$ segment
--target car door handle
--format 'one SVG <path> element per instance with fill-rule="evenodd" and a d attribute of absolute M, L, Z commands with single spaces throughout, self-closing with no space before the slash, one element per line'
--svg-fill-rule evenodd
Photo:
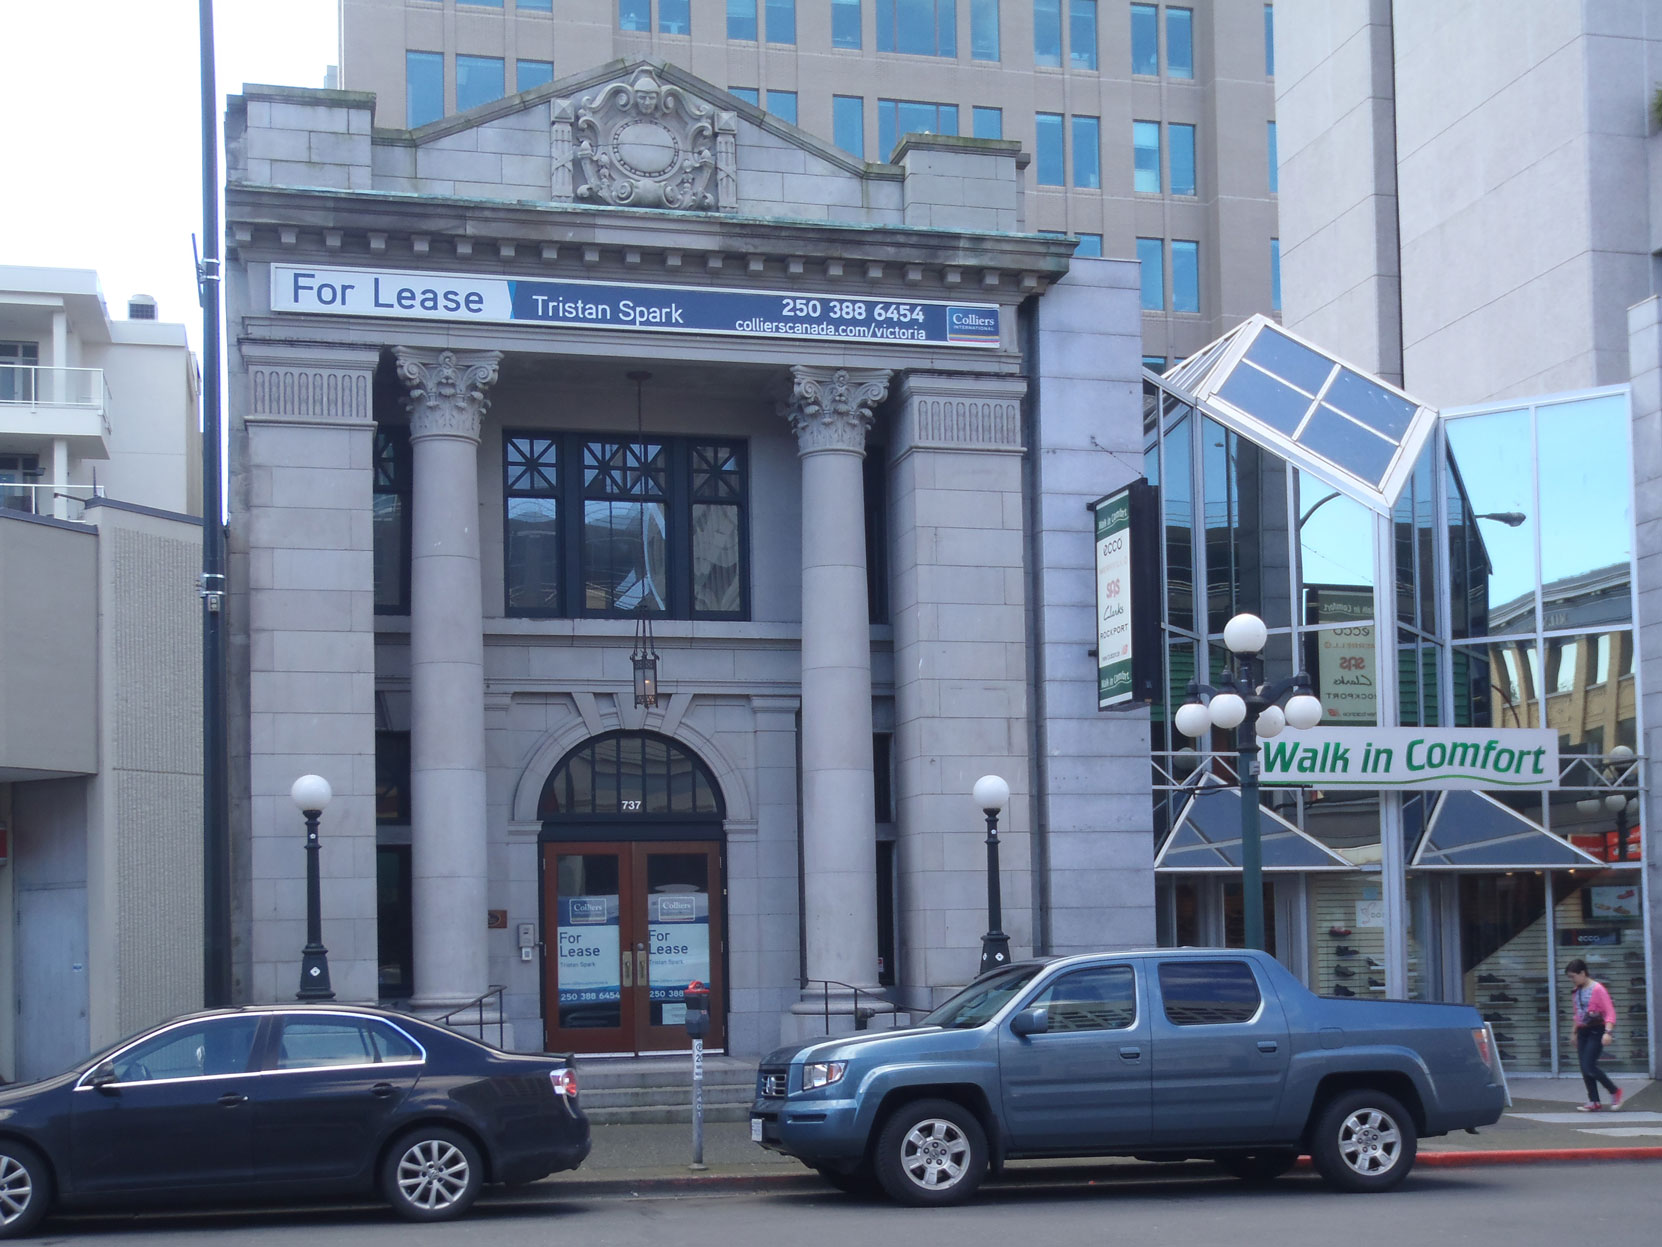
<path fill-rule="evenodd" d="M 1123 1060 L 1132 1061 L 1140 1060 L 1141 1052 L 1140 1047 L 1132 1046 L 1122 1046 L 1119 1051 Z"/>
<path fill-rule="evenodd" d="M 234 1092 L 226 1092 L 219 1097 L 218 1102 L 221 1106 L 232 1107 L 246 1103 L 249 1099 L 246 1094 Z"/>
<path fill-rule="evenodd" d="M 1272 1040 L 1260 1040 L 1257 1044 L 1258 1050 L 1265 1054 L 1274 1054 L 1278 1049 L 1277 1042 Z"/>
<path fill-rule="evenodd" d="M 395 1090 L 394 1084 L 384 1082 L 380 1082 L 371 1086 L 370 1090 L 370 1094 L 378 1098 L 384 1098 L 393 1094 Z"/>

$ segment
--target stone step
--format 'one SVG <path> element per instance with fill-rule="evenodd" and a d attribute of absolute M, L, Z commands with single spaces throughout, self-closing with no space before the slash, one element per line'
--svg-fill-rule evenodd
<path fill-rule="evenodd" d="M 585 1104 L 582 1109 L 592 1125 L 691 1123 L 692 1113 L 690 1104 L 675 1106 L 669 1105 L 603 1108 L 592 1108 Z M 706 1100 L 704 1116 L 705 1122 L 740 1122 L 748 1119 L 748 1104 L 712 1105 Z"/>
<path fill-rule="evenodd" d="M 691 1105 L 692 1093 L 690 1084 L 677 1088 L 653 1087 L 604 1088 L 580 1087 L 579 1101 L 586 1113 L 602 1108 Z M 713 1104 L 728 1104 L 749 1105 L 755 1096 L 752 1084 L 712 1086 L 706 1082 L 704 1089 L 704 1100 L 707 1108 Z"/>
<path fill-rule="evenodd" d="M 660 1087 L 665 1088 L 691 1088 L 691 1058 L 647 1058 L 634 1060 L 595 1059 L 578 1057 L 577 1071 L 580 1091 L 616 1088 Z M 705 1059 L 703 1077 L 706 1086 L 754 1086 L 757 1070 L 754 1062 L 724 1057 Z"/>

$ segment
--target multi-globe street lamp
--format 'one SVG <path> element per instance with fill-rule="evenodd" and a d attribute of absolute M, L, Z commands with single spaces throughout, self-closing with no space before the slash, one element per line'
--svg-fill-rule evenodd
<path fill-rule="evenodd" d="M 332 799 L 332 789 L 326 779 L 314 774 L 306 774 L 297 779 L 291 787 L 291 798 L 304 816 L 306 825 L 307 907 L 307 942 L 303 950 L 298 1000 L 326 1000 L 334 998 L 327 961 L 327 950 L 321 942 L 321 920 L 318 823 L 322 812 Z"/>
<path fill-rule="evenodd" d="M 972 790 L 972 799 L 985 815 L 987 832 L 986 844 L 987 850 L 988 932 L 983 936 L 979 973 L 1010 964 L 1010 940 L 1001 928 L 1001 898 L 999 876 L 997 827 L 999 814 L 1008 802 L 1010 792 L 1008 782 L 996 775 L 985 775 L 977 781 Z"/>
<path fill-rule="evenodd" d="M 1595 796 L 1576 801 L 1577 810 L 1585 816 L 1594 817 L 1602 810 L 1614 816 L 1617 837 L 1617 861 L 1629 861 L 1630 835 L 1630 814 L 1638 809 L 1638 799 L 1632 788 L 1633 781 L 1632 766 L 1636 755 L 1632 749 L 1619 743 L 1605 755 L 1605 765 L 1600 769 L 1602 777 L 1614 789 L 1601 799 Z"/>
<path fill-rule="evenodd" d="M 1224 628 L 1224 641 L 1233 656 L 1233 666 L 1225 671 L 1218 688 L 1196 681 L 1189 682 L 1186 701 L 1174 714 L 1176 730 L 1191 738 L 1201 738 L 1213 729 L 1236 732 L 1237 771 L 1241 795 L 1241 852 L 1245 942 L 1249 948 L 1266 949 L 1262 888 L 1262 864 L 1259 809 L 1259 739 L 1276 736 L 1287 726 L 1301 729 L 1315 726 L 1322 719 L 1323 707 L 1314 694 L 1309 675 L 1302 671 L 1271 683 L 1263 681 L 1261 653 L 1268 637 L 1266 624 L 1254 614 L 1243 613 L 1231 618 Z"/>

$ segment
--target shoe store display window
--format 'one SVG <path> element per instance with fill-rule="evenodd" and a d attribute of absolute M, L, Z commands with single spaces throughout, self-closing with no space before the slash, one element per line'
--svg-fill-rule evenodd
<path fill-rule="evenodd" d="M 1500 1055 L 1509 1072 L 1544 1072 L 1552 1069 L 1551 1020 L 1552 960 L 1549 954 L 1546 906 L 1546 881 L 1539 872 L 1512 872 L 1496 875 L 1460 875 L 1458 882 L 1459 928 L 1464 1000 L 1477 1007 L 1493 1030 Z"/>
<path fill-rule="evenodd" d="M 1645 1072 L 1649 1042 L 1648 985 L 1645 970 L 1639 874 L 1631 869 L 1596 872 L 1559 872 L 1553 876 L 1553 905 L 1557 944 L 1554 951 L 1557 972 L 1552 989 L 1558 993 L 1558 1025 L 1560 1069 L 1571 1073 L 1577 1068 L 1571 988 L 1562 966 L 1576 956 L 1586 961 L 1590 977 L 1606 986 L 1617 1014 L 1615 1034 L 1606 1046 L 1600 1063 L 1609 1073 Z"/>
<path fill-rule="evenodd" d="M 1355 874 L 1311 876 L 1308 885 L 1311 901 L 1310 984 L 1321 995 L 1385 999 L 1385 935 L 1381 880 L 1376 872 Z"/>

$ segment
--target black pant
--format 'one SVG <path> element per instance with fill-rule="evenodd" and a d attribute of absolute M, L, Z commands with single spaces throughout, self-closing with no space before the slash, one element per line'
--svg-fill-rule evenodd
<path fill-rule="evenodd" d="M 1584 1079 L 1589 1099 L 1593 1103 L 1599 1103 L 1598 1086 L 1602 1085 L 1614 1096 L 1618 1089 L 1609 1076 L 1600 1069 L 1598 1064 L 1603 1048 L 1603 1032 L 1601 1027 L 1577 1029 L 1576 1034 L 1577 1051 L 1581 1073 Z"/>

